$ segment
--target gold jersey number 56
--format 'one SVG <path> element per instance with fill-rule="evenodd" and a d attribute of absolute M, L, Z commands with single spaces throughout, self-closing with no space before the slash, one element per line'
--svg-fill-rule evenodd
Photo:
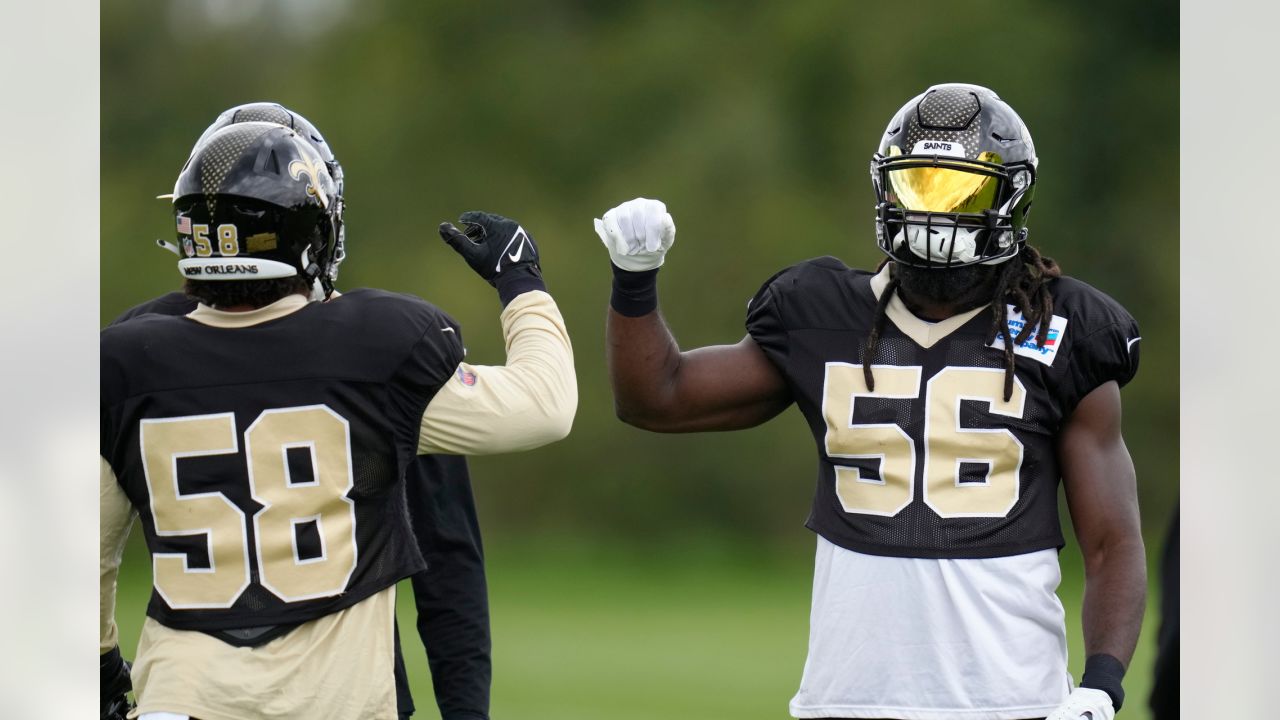
<path fill-rule="evenodd" d="M 902 427 L 893 423 L 853 423 L 854 407 L 860 398 L 917 399 L 921 391 L 922 367 L 874 365 L 875 392 L 867 389 L 861 365 L 833 362 L 825 367 L 823 415 L 826 422 L 825 451 L 830 458 L 879 459 L 879 477 L 863 477 L 858 467 L 835 466 L 836 491 L 845 512 L 893 517 L 913 501 L 918 453 L 923 455 L 924 472 L 923 501 L 942 518 L 1005 516 L 1017 502 L 1024 445 L 1007 429 L 964 428 L 959 421 L 962 400 L 982 402 L 991 414 L 1022 418 L 1027 390 L 1016 377 L 1010 401 L 1003 401 L 1003 369 L 946 367 L 925 383 L 925 418 L 922 448 L 918 446 Z M 986 465 L 985 482 L 961 482 L 961 464 Z"/>

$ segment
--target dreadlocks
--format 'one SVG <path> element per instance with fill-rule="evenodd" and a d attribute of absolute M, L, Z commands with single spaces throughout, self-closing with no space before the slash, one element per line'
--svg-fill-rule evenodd
<path fill-rule="evenodd" d="M 990 346 L 998 335 L 1003 340 L 1005 369 L 1003 396 L 1006 403 L 1012 398 L 1015 363 L 1015 347 L 1027 341 L 1036 330 L 1036 344 L 1043 349 L 1047 340 L 1049 327 L 1053 313 L 1053 299 L 1048 289 L 1048 281 L 1061 276 L 1061 269 L 1053 259 L 1044 256 L 1030 244 L 1023 246 L 1018 255 L 997 267 L 990 302 L 992 320 L 984 341 Z M 888 303 L 901 284 L 899 273 L 892 273 L 889 282 L 877 303 L 871 331 L 868 336 L 862 363 L 865 383 L 869 391 L 874 391 L 874 379 L 871 367 L 881 339 Z M 1008 321 L 1008 307 L 1011 303 L 1027 320 L 1016 336 L 1011 336 Z M 887 256 L 877 269 L 881 269 L 892 260 Z M 929 272 L 957 272 L 957 270 L 930 270 Z"/>

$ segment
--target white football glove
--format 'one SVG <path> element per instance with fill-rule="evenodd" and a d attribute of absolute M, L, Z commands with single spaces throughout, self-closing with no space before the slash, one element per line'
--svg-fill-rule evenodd
<path fill-rule="evenodd" d="M 1115 713 L 1110 696 L 1105 691 L 1091 688 L 1078 687 L 1073 690 L 1064 703 L 1048 716 L 1045 720 L 1114 720 Z"/>
<path fill-rule="evenodd" d="M 666 253 L 674 243 L 676 229 L 672 218 L 662 201 L 643 198 L 636 199 L 625 202 L 603 214 L 603 218 L 594 219 L 595 230 L 605 245 L 614 264 L 621 269 L 634 272 L 651 270 L 659 267 L 663 264 Z"/>

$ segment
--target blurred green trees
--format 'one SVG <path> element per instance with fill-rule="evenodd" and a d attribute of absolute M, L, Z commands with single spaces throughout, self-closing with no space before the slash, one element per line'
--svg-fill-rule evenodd
<path fill-rule="evenodd" d="M 438 240 L 434 226 L 468 209 L 486 209 L 519 218 L 543 248 L 545 274 L 573 332 L 582 397 L 571 438 L 533 454 L 476 459 L 473 468 L 486 533 L 670 544 L 701 540 L 793 545 L 812 542 L 802 528 L 813 484 L 812 441 L 794 409 L 764 427 L 740 433 L 663 437 L 628 428 L 614 418 L 601 349 L 610 272 L 590 220 L 619 202 L 640 195 L 666 200 L 680 231 L 660 284 L 663 307 L 683 345 L 734 342 L 742 336 L 745 302 L 771 273 L 801 259 L 829 253 L 862 267 L 876 263 L 867 162 L 890 115 L 909 97 L 935 82 L 964 81 L 990 85 L 1018 109 L 1032 131 L 1042 162 L 1031 240 L 1073 274 L 1105 290 L 1129 308 L 1143 326 L 1142 370 L 1125 392 L 1126 434 L 1136 461 L 1149 536 L 1157 539 L 1178 492 L 1178 100 L 1177 9 L 1173 3 L 685 2 L 449 2 L 406 0 L 229 3 L 214 0 L 132 1 L 102 5 L 101 311 L 104 324 L 128 306 L 179 286 L 174 260 L 152 242 L 173 235 L 168 207 L 152 197 L 169 190 L 195 138 L 222 109 L 241 102 L 274 99 L 304 114 L 322 129 L 347 170 L 349 260 L 343 269 L 342 287 L 372 285 L 418 294 L 445 308 L 463 324 L 472 362 L 502 362 L 495 295 Z"/>

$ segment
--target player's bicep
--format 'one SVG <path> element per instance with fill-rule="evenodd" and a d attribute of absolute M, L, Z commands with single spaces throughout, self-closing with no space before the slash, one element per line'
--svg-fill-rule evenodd
<path fill-rule="evenodd" d="M 444 384 L 431 401 L 421 419 L 417 452 L 421 454 L 437 453 L 463 455 L 497 454 L 533 449 L 564 438 L 570 430 L 576 407 L 576 393 L 571 396 L 564 391 L 561 383 L 538 381 L 526 367 L 486 366 L 461 363 L 454 377 Z"/>
<path fill-rule="evenodd" d="M 1081 400 L 1065 423 L 1059 438 L 1059 452 L 1063 481 L 1074 527 L 1083 549 L 1086 553 L 1117 538 L 1136 533 L 1139 525 L 1135 469 L 1121 433 L 1121 403 L 1118 383 L 1111 381 L 1096 388 Z"/>
<path fill-rule="evenodd" d="M 730 430 L 752 427 L 771 419 L 789 406 L 792 398 L 783 376 L 751 337 L 747 336 L 734 345 L 710 346 L 681 353 L 672 401 L 681 411 L 659 426 L 649 428 L 665 432 L 680 432 Z"/>

